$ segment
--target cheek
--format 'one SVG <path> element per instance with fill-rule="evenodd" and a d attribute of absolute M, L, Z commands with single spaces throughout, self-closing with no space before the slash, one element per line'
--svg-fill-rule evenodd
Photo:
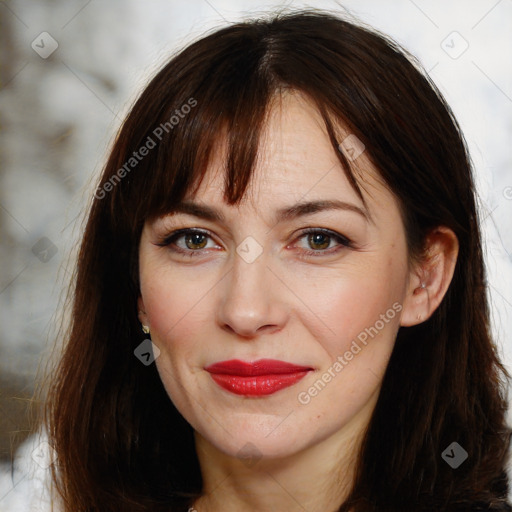
<path fill-rule="evenodd" d="M 143 268 L 141 264 L 141 292 L 152 333 L 157 339 L 169 336 L 175 336 L 176 332 L 185 330 L 191 333 L 203 318 L 200 314 L 202 302 L 208 300 L 205 296 L 214 283 L 206 280 L 208 274 L 202 273 L 200 277 L 192 271 L 173 269 L 172 265 L 152 264 L 149 260 Z"/>
<path fill-rule="evenodd" d="M 309 323 L 309 331 L 318 335 L 317 339 L 332 359 L 347 350 L 354 339 L 365 340 L 365 332 L 369 341 L 377 336 L 375 329 L 378 331 L 379 339 L 387 339 L 391 344 L 399 322 L 404 283 L 406 275 L 402 264 L 397 264 L 389 257 L 369 258 L 369 264 L 345 269 L 333 278 L 333 273 L 324 276 L 314 275 L 294 281 L 301 287 L 296 293 L 302 298 L 305 305 L 303 319 Z"/>
<path fill-rule="evenodd" d="M 317 356 L 316 361 L 320 363 L 317 372 L 301 385 L 298 390 L 297 401 L 304 407 L 303 414 L 311 414 L 310 403 L 316 413 L 320 430 L 334 428 L 348 421 L 364 407 L 379 388 L 392 352 L 399 324 L 401 305 L 398 292 L 390 274 L 388 279 L 379 281 L 369 273 L 363 275 L 345 277 L 334 285 L 316 303 L 315 310 L 321 313 L 307 329 L 316 337 L 316 346 L 310 351 Z"/>

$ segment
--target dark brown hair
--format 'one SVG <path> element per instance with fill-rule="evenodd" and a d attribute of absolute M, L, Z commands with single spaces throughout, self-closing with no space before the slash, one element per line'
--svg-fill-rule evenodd
<path fill-rule="evenodd" d="M 356 191 L 360 188 L 353 168 L 339 148 L 340 134 L 335 126 L 343 126 L 363 142 L 368 156 L 400 204 L 411 257 L 420 255 L 426 234 L 440 224 L 454 230 L 460 244 L 454 278 L 442 302 L 430 319 L 417 326 L 400 328 L 375 410 L 360 449 L 354 486 L 342 511 L 401 511 L 508 510 L 506 464 L 510 434 L 504 420 L 506 374 L 491 338 L 485 276 L 471 165 L 464 137 L 441 93 L 412 56 L 391 39 L 367 27 L 321 11 L 300 11 L 234 24 L 207 35 L 175 55 L 145 88 L 120 129 L 91 205 L 76 268 L 70 326 L 64 350 L 48 397 L 47 418 L 50 440 L 58 456 L 53 478 L 69 512 L 184 510 L 201 493 L 202 483 L 191 428 L 171 402 L 153 365 L 144 366 L 133 354 L 144 338 L 137 316 L 138 278 L 138 246 L 144 221 L 167 212 L 201 181 L 220 134 L 228 140 L 224 200 L 232 206 L 241 200 L 252 175 L 261 134 L 272 99 L 286 89 L 301 91 L 312 100 L 323 117 L 333 148 Z M 470 454 L 461 466 L 453 470 L 440 455 L 455 440 Z"/>

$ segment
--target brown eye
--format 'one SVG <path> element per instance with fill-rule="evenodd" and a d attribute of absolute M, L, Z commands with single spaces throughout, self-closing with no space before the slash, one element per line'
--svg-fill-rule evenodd
<path fill-rule="evenodd" d="M 324 233 L 320 232 L 316 232 L 308 235 L 308 242 L 312 248 L 318 250 L 325 249 L 329 246 L 330 242 L 330 236 Z"/>
<path fill-rule="evenodd" d="M 202 249 L 206 246 L 207 240 L 207 236 L 203 233 L 194 232 L 189 235 L 184 235 L 185 244 L 187 248 L 193 250 L 198 249 Z"/>
<path fill-rule="evenodd" d="M 207 248 L 208 241 L 211 240 L 211 236 L 208 232 L 194 229 L 181 229 L 166 235 L 159 243 L 155 244 L 162 247 L 168 247 L 171 251 L 189 256 L 194 256 L 204 254 L 203 249 Z"/>
<path fill-rule="evenodd" d="M 302 255 L 309 256 L 316 256 L 331 255 L 338 252 L 343 249 L 353 247 L 351 240 L 339 233 L 323 229 L 310 229 L 304 232 L 303 232 L 299 239 L 304 239 L 307 246 L 301 249 Z M 335 244 L 332 247 L 331 244 Z"/>

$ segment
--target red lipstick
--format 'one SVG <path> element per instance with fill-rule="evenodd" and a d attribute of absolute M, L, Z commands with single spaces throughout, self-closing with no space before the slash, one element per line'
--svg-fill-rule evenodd
<path fill-rule="evenodd" d="M 269 359 L 261 359 L 250 363 L 238 360 L 231 360 L 215 363 L 206 367 L 205 370 L 209 372 L 213 380 L 221 387 L 235 394 L 250 396 L 260 396 L 269 395 L 294 384 L 314 368 L 295 365 L 287 362 Z"/>

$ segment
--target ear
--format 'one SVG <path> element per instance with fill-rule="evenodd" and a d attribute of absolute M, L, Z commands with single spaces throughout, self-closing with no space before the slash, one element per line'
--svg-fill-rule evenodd
<path fill-rule="evenodd" d="M 143 300 L 141 295 L 140 294 L 137 300 L 138 312 L 138 317 L 141 324 L 145 326 L 149 326 L 148 319 L 146 312 L 146 311 Z"/>
<path fill-rule="evenodd" d="M 439 226 L 431 231 L 426 237 L 424 251 L 420 261 L 411 269 L 406 294 L 403 304 L 403 311 L 400 326 L 412 326 L 426 321 L 433 313 L 441 302 L 451 282 L 456 265 L 459 248 L 458 239 L 452 230 L 444 226 Z"/>

